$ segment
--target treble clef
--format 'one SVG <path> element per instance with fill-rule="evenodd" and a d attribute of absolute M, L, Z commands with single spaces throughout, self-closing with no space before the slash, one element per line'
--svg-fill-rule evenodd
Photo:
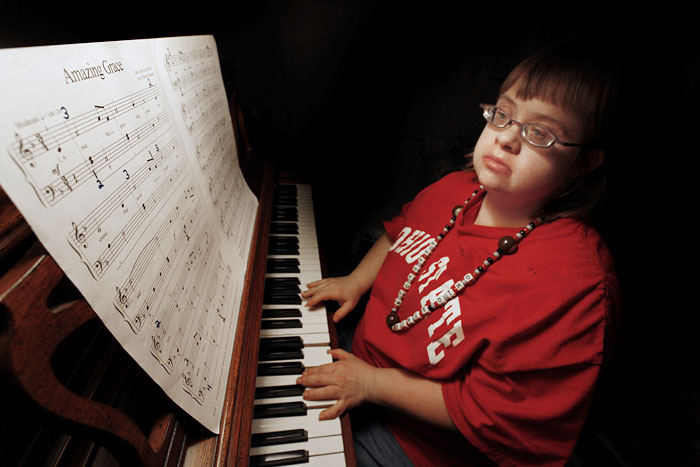
<path fill-rule="evenodd" d="M 80 243 L 85 243 L 86 238 L 83 232 L 79 232 L 77 224 L 74 222 L 72 222 L 72 226 L 74 230 L 74 235 L 76 240 Z"/>
<path fill-rule="evenodd" d="M 99 276 L 102 272 L 103 266 L 101 261 L 100 260 L 96 260 L 93 267 L 95 268 Z"/>
<path fill-rule="evenodd" d="M 152 348 L 159 353 L 161 352 L 161 347 L 160 336 L 153 335 L 152 338 Z"/>
<path fill-rule="evenodd" d="M 118 300 L 121 305 L 124 305 L 125 308 L 128 308 L 128 299 L 125 293 L 122 293 L 121 289 L 117 286 L 116 289 L 118 296 Z"/>
<path fill-rule="evenodd" d="M 22 137 L 17 133 L 15 133 L 15 137 L 18 143 L 19 147 L 19 154 L 27 159 L 31 158 L 32 156 L 32 151 L 29 149 L 24 147 L 24 143 Z"/>

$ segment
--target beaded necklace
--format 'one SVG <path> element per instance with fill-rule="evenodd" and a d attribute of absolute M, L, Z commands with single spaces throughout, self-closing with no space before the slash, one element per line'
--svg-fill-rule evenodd
<path fill-rule="evenodd" d="M 473 200 L 480 199 L 486 194 L 483 185 L 480 185 L 462 205 L 455 206 L 452 211 L 452 217 L 440 233 L 425 249 L 409 273 L 405 282 L 398 292 L 394 302 L 394 306 L 387 315 L 386 322 L 391 331 L 398 333 L 408 329 L 429 315 L 436 309 L 444 305 L 463 291 L 466 287 L 474 284 L 479 276 L 504 255 L 510 255 L 517 251 L 518 243 L 541 223 L 541 219 L 537 218 L 529 223 L 513 236 L 505 236 L 499 239 L 497 249 L 478 266 L 472 272 L 466 274 L 438 297 L 435 302 L 422 306 L 420 310 L 416 311 L 407 318 L 400 321 L 398 313 L 404 298 L 430 256 L 437 246 L 452 229 L 460 212 L 464 211 Z"/>

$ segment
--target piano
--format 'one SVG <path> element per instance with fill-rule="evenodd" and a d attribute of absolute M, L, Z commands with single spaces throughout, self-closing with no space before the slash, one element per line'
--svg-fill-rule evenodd
<path fill-rule="evenodd" d="M 0 191 L 0 258 L 3 263 L 0 280 L 0 362 L 4 395 L 0 436 L 5 460 L 14 465 L 164 465 L 173 466 L 232 465 L 294 465 L 353 466 L 355 462 L 348 414 L 331 421 L 318 421 L 318 413 L 332 402 L 305 402 L 301 396 L 303 389 L 294 382 L 304 368 L 331 362 L 326 350 L 337 345 L 337 336 L 324 306 L 310 311 L 299 297 L 305 283 L 322 278 L 324 265 L 316 233 L 311 185 L 275 173 L 274 160 L 254 154 L 242 113 L 234 94 L 229 102 L 242 168 L 259 204 L 228 383 L 220 434 L 213 436 L 167 398 L 112 338 L 85 301 L 38 242 L 8 198 Z"/>

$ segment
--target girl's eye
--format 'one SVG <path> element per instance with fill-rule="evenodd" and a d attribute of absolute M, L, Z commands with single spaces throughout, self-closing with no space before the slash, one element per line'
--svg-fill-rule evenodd
<path fill-rule="evenodd" d="M 530 126 L 527 130 L 527 135 L 530 140 L 535 143 L 543 143 L 547 142 L 551 138 L 551 134 L 546 130 L 542 128 L 535 126 Z"/>
<path fill-rule="evenodd" d="M 493 118 L 495 123 L 500 124 L 500 123 L 504 123 L 510 120 L 510 116 L 504 111 L 500 109 L 496 108 L 494 112 Z"/>

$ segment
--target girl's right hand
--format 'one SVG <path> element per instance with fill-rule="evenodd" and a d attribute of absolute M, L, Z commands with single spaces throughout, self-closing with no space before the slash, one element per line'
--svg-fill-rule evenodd
<path fill-rule="evenodd" d="M 338 310 L 332 315 L 333 322 L 337 323 L 356 307 L 364 291 L 358 281 L 349 275 L 341 277 L 321 279 L 307 284 L 307 290 L 301 293 L 302 298 L 307 299 L 306 306 L 313 307 L 324 301 L 333 300 L 337 302 L 340 306 Z"/>

